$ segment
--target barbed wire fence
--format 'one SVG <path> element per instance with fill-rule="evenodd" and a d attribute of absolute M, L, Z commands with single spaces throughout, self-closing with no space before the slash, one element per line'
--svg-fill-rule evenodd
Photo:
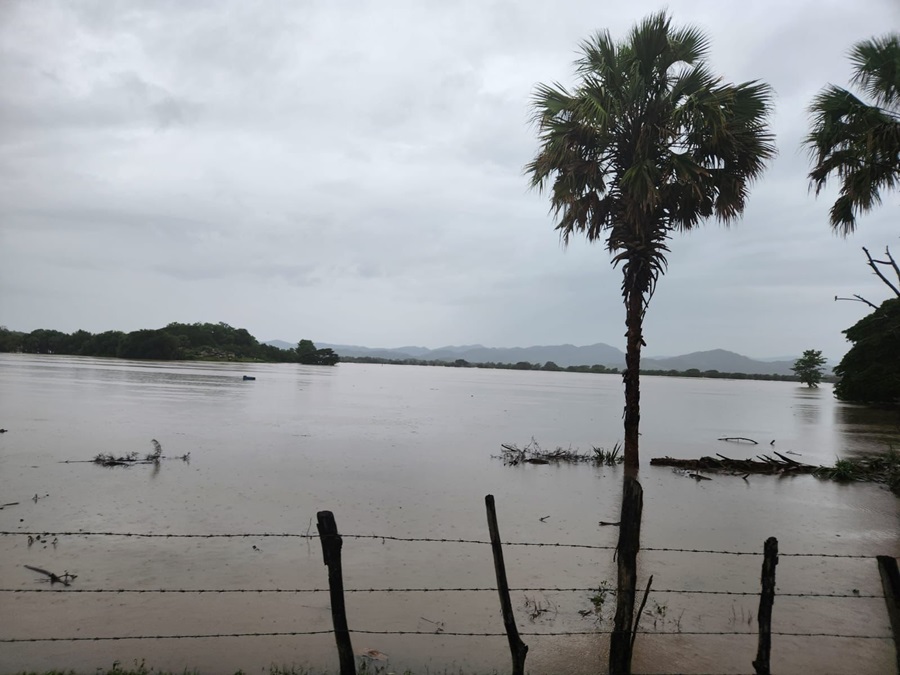
<path fill-rule="evenodd" d="M 86 595 L 143 595 L 330 594 L 334 628 L 295 631 L 264 631 L 175 634 L 0 637 L 0 644 L 33 643 L 181 640 L 232 638 L 296 637 L 334 634 L 341 659 L 341 675 L 356 674 L 356 666 L 350 635 L 389 635 L 509 638 L 514 664 L 517 658 L 512 635 L 543 638 L 611 635 L 613 631 L 596 626 L 586 630 L 519 631 L 507 622 L 504 631 L 392 630 L 348 627 L 343 594 L 458 593 L 499 593 L 502 605 L 509 605 L 509 592 L 576 593 L 597 592 L 597 586 L 508 586 L 498 567 L 497 586 L 440 587 L 402 586 L 342 588 L 340 552 L 343 540 L 374 540 L 407 543 L 462 544 L 492 546 L 497 564 L 497 553 L 501 547 L 526 547 L 615 551 L 616 546 L 563 542 L 503 541 L 492 536 L 492 540 L 438 537 L 409 537 L 375 534 L 339 534 L 332 513 L 319 512 L 319 532 L 169 533 L 74 530 L 48 531 L 0 531 L 0 537 L 56 538 L 79 537 L 170 539 L 262 539 L 266 538 L 320 540 L 329 576 L 329 587 L 297 588 L 73 588 L 68 583 L 53 583 L 51 588 L 0 588 L 0 594 L 21 595 L 55 593 Z M 860 593 L 777 592 L 778 597 L 836 599 L 881 599 L 885 602 L 893 633 L 882 634 L 829 632 L 767 631 L 766 640 L 774 636 L 815 639 L 881 641 L 894 641 L 900 673 L 900 578 L 895 557 L 811 552 L 776 552 L 777 558 L 807 558 L 873 560 L 877 562 L 884 590 L 884 594 Z M 710 549 L 648 546 L 640 550 L 648 552 L 764 557 L 764 551 Z M 752 630 L 680 630 L 634 630 L 641 635 L 722 636 L 757 636 Z M 652 588 L 654 594 L 757 597 L 761 592 L 680 588 Z M 52 582 L 61 578 L 43 570 Z M 519 656 L 523 664 L 527 646 Z M 606 592 L 614 596 L 616 589 L 608 588 Z"/>

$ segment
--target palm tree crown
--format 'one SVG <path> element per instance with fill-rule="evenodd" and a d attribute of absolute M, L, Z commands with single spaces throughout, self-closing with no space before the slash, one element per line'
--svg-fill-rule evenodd
<path fill-rule="evenodd" d="M 743 212 L 750 182 L 763 171 L 766 160 L 774 155 L 773 137 L 766 129 L 772 91 L 767 85 L 756 82 L 724 84 L 707 67 L 708 40 L 697 28 L 674 29 L 665 13 L 652 15 L 633 28 L 628 39 L 616 44 L 605 30 L 581 45 L 582 56 L 576 63 L 580 81 L 572 92 L 560 85 L 539 85 L 533 97 L 534 119 L 540 131 L 541 150 L 526 168 L 534 187 L 543 189 L 552 181 L 551 206 L 565 244 L 574 232 L 585 233 L 590 242 L 606 236 L 608 249 L 616 255 L 615 262 L 640 258 L 646 267 L 642 292 L 648 291 L 665 266 L 666 241 L 673 230 L 686 231 L 712 215 L 727 223 Z"/>
<path fill-rule="evenodd" d="M 830 175 L 835 174 L 840 182 L 840 192 L 831 209 L 830 222 L 835 231 L 847 235 L 855 230 L 857 216 L 880 204 L 880 190 L 896 188 L 900 182 L 900 35 L 894 34 L 857 43 L 850 52 L 854 72 L 851 82 L 873 102 L 867 103 L 846 89 L 832 85 L 827 86 L 816 96 L 810 107 L 812 121 L 810 133 L 804 141 L 815 165 L 808 176 L 818 195 L 824 188 Z"/>

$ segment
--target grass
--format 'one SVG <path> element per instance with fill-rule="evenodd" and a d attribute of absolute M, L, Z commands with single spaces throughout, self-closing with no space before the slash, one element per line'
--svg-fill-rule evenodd
<path fill-rule="evenodd" d="M 533 437 L 526 446 L 520 448 L 514 444 L 501 444 L 502 453 L 499 457 L 506 465 L 515 466 L 522 464 L 531 464 L 588 463 L 597 466 L 613 466 L 622 463 L 621 445 L 617 442 L 610 451 L 600 447 L 593 447 L 591 453 L 584 453 L 570 447 L 564 448 L 559 446 L 552 450 L 544 450 Z"/>
<path fill-rule="evenodd" d="M 894 494 L 900 495 L 900 453 L 890 446 L 885 454 L 866 456 L 854 459 L 837 459 L 833 467 L 821 467 L 813 473 L 818 477 L 843 482 L 859 481 L 876 482 L 886 485 Z"/>
<path fill-rule="evenodd" d="M 147 667 L 143 661 L 135 661 L 135 665 L 131 667 L 124 667 L 118 662 L 114 662 L 110 669 L 98 668 L 93 671 L 60 670 L 42 671 L 23 671 L 17 675 L 88 675 L 154 675 L 201 675 L 200 671 L 186 669 L 179 671 L 158 670 Z M 263 668 L 261 672 L 271 675 L 338 675 L 326 670 L 317 670 L 304 667 L 292 666 L 271 666 L 267 669 Z M 360 659 L 357 668 L 358 675 L 416 675 L 411 671 L 398 671 L 388 670 L 387 666 L 371 665 L 366 659 Z M 445 670 L 441 673 L 428 670 L 426 675 L 464 675 L 463 671 L 453 671 Z M 242 670 L 237 670 L 233 675 L 251 675 Z M 495 670 L 490 675 L 497 675 Z"/>

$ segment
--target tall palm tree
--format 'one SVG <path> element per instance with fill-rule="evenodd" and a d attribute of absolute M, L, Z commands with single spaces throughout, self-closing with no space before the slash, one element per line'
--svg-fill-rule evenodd
<path fill-rule="evenodd" d="M 775 155 L 774 138 L 767 126 L 772 94 L 768 85 L 755 81 L 736 84 L 724 83 L 707 66 L 708 38 L 695 27 L 675 29 L 664 11 L 638 22 L 625 40 L 616 43 L 605 30 L 583 43 L 576 65 L 579 81 L 572 90 L 558 84 L 537 86 L 532 103 L 534 119 L 539 131 L 540 149 L 526 169 L 534 188 L 550 190 L 552 212 L 565 245 L 574 233 L 583 233 L 591 243 L 604 237 L 614 265 L 622 264 L 627 344 L 625 373 L 624 458 L 627 469 L 638 468 L 638 434 L 640 414 L 639 374 L 643 318 L 658 279 L 664 272 L 671 233 L 689 231 L 711 216 L 728 224 L 744 211 L 750 183 L 761 174 L 767 160 Z"/>
<path fill-rule="evenodd" d="M 855 231 L 857 216 L 880 204 L 880 190 L 896 188 L 900 182 L 900 35 L 892 34 L 857 43 L 849 53 L 853 68 L 852 82 L 872 103 L 867 103 L 849 91 L 830 84 L 815 97 L 810 107 L 812 119 L 811 130 L 805 141 L 814 163 L 809 177 L 817 195 L 824 189 L 832 173 L 840 180 L 840 194 L 831 208 L 830 221 L 835 232 L 846 235 Z"/>

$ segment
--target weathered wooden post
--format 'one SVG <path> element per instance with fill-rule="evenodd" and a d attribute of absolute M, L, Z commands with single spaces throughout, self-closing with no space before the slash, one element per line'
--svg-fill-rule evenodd
<path fill-rule="evenodd" d="M 900 673 L 900 573 L 898 567 L 897 559 L 891 556 L 877 556 L 877 562 L 883 586 L 884 594 L 894 639 L 898 673 Z"/>
<path fill-rule="evenodd" d="M 512 675 L 525 675 L 524 665 L 528 647 L 520 638 L 515 621 L 509 594 L 509 589 L 503 557 L 494 499 L 493 495 L 486 495 L 485 501 L 496 576 L 503 620 L 507 635 L 512 659 Z"/>
<path fill-rule="evenodd" d="M 634 609 L 637 579 L 637 556 L 639 549 L 643 499 L 641 484 L 632 476 L 626 475 L 624 479 L 617 556 L 618 566 L 616 608 L 613 632 L 611 636 L 609 662 L 609 675 L 630 675 L 633 646 L 632 632 L 634 624 Z"/>
<path fill-rule="evenodd" d="M 356 675 L 355 661 L 348 626 L 344 599 L 341 560 L 342 539 L 339 535 L 333 513 L 329 511 L 322 511 L 317 513 L 317 527 L 322 547 L 324 563 L 328 568 L 328 577 L 333 625 L 339 655 L 340 675 Z"/>
<path fill-rule="evenodd" d="M 764 557 L 761 575 L 761 584 L 762 588 L 758 616 L 759 638 L 757 656 L 753 663 L 757 675 L 770 675 L 771 631 L 771 621 L 775 590 L 775 569 L 778 562 L 778 543 L 776 538 L 770 536 L 764 544 Z"/>

